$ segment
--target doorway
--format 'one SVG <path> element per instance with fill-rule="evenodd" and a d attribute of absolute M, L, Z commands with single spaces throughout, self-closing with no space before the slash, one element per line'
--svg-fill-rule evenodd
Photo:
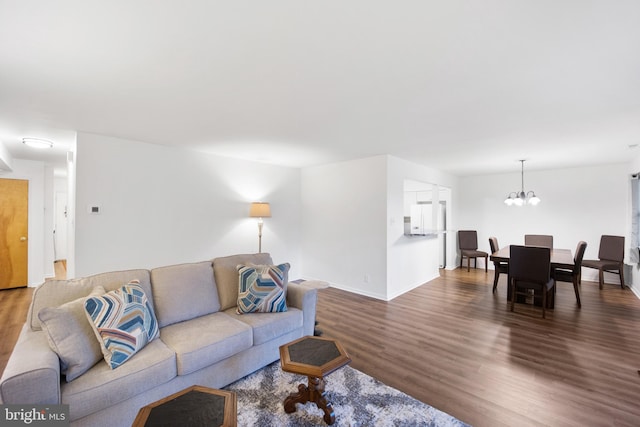
<path fill-rule="evenodd" d="M 404 184 L 404 211 L 405 235 L 420 235 L 437 236 L 438 244 L 438 264 L 440 268 L 454 269 L 455 265 L 456 254 L 455 233 L 451 233 L 451 210 L 452 192 L 451 188 L 435 184 L 405 179 Z M 417 234 L 413 231 L 416 221 L 419 225 Z M 411 211 L 420 212 L 419 216 L 415 215 Z"/>
<path fill-rule="evenodd" d="M 29 181 L 18 179 L 0 179 L 0 289 L 5 289 L 21 287 L 26 287 L 28 283 L 28 203 Z"/>

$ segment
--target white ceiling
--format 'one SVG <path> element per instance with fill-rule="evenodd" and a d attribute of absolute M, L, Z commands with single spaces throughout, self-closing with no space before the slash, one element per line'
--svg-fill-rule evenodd
<path fill-rule="evenodd" d="M 221 155 L 299 167 L 387 153 L 459 175 L 521 170 L 518 159 L 527 159 L 527 170 L 629 161 L 640 152 L 628 146 L 640 143 L 640 0 L 531 0 L 375 1 L 370 0 L 190 1 L 155 0 L 117 1 L 0 1 L 0 138 L 15 158 L 34 158 L 19 142 L 23 136 L 50 137 L 62 148 L 50 151 L 62 159 L 77 130 L 160 144 L 183 146 Z"/>

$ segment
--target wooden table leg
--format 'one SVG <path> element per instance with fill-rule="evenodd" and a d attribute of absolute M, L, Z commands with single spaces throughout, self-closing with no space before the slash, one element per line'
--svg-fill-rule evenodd
<path fill-rule="evenodd" d="M 284 400 L 284 408 L 286 413 L 291 413 L 296 411 L 296 403 L 314 402 L 324 413 L 324 420 L 328 425 L 332 425 L 335 421 L 335 415 L 331 404 L 326 398 L 325 383 L 323 379 L 309 376 L 308 379 L 308 385 L 300 384 L 298 387 L 298 393 L 292 393 Z"/>

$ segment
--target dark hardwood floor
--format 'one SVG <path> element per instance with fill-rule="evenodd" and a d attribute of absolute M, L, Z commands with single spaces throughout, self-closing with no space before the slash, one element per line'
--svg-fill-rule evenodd
<path fill-rule="evenodd" d="M 540 310 L 516 304 L 515 312 L 510 312 L 506 299 L 506 277 L 502 274 L 496 294 L 492 293 L 493 272 L 457 270 L 441 272 L 441 277 L 389 302 L 385 302 L 331 288 L 320 291 L 317 318 L 325 336 L 339 338 L 353 359 L 352 366 L 412 396 L 475 426 L 639 426 L 640 422 L 640 302 L 629 289 L 622 290 L 618 285 L 606 285 L 601 292 L 595 282 L 582 282 L 582 309 L 577 308 L 573 287 L 570 283 L 558 283 L 555 309 L 547 311 L 547 319 L 542 319 Z M 330 393 L 330 375 L 327 387 Z"/>
<path fill-rule="evenodd" d="M 493 272 L 459 269 L 454 271 L 441 271 L 441 277 L 389 302 L 381 301 L 332 288 L 320 290 L 317 317 L 325 336 L 339 338 L 353 359 L 351 366 L 475 426 L 639 426 L 640 419 L 640 302 L 630 290 L 607 284 L 601 292 L 595 282 L 582 282 L 582 309 L 577 308 L 571 283 L 558 283 L 555 309 L 547 312 L 547 319 L 542 319 L 539 309 L 516 305 L 516 313 L 510 313 L 506 300 L 506 279 L 502 275 L 496 295 L 491 292 Z M 24 321 L 32 289 L 0 291 L 0 371 L 4 368 L 18 333 Z M 331 375 L 327 379 L 327 391 L 331 394 Z"/>

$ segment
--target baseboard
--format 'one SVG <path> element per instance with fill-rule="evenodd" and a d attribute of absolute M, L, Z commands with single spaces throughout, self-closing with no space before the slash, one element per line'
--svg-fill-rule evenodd
<path fill-rule="evenodd" d="M 439 277 L 439 274 L 437 274 L 421 282 L 407 288 L 399 291 L 392 294 L 387 297 L 386 301 L 390 301 L 404 294 L 425 284 Z"/>
<path fill-rule="evenodd" d="M 599 282 L 599 273 L 597 270 L 589 268 L 583 268 L 581 272 L 581 280 L 585 281 L 594 282 Z M 604 279 L 604 284 L 615 284 L 620 285 L 620 276 L 614 273 L 605 272 Z"/>
<path fill-rule="evenodd" d="M 379 300 L 388 301 L 387 297 L 376 293 L 367 292 L 360 289 L 333 283 L 329 283 L 331 287 L 343 290 L 352 293 L 373 298 Z"/>

